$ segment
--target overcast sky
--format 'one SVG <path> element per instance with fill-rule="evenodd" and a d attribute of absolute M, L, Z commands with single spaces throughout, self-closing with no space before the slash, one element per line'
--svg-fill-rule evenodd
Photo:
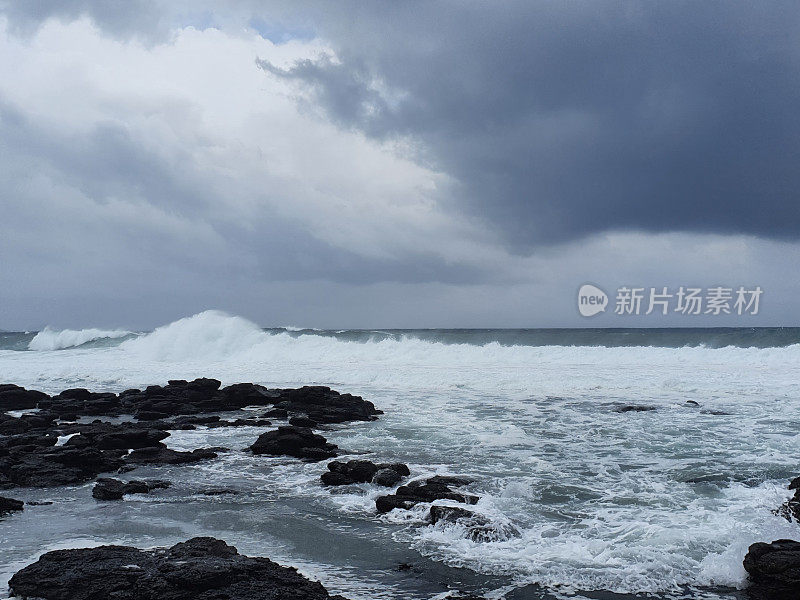
<path fill-rule="evenodd" d="M 800 8 L 795 2 L 399 2 L 205 1 L 0 0 L 0 329 L 106 326 L 146 329 L 211 307 L 242 315 L 265 326 L 368 327 L 451 327 L 800 325 L 800 200 Z M 614 294 L 619 286 L 763 288 L 759 315 L 614 315 Z M 612 296 L 608 311 L 587 319 L 577 313 L 577 289 L 590 281 Z"/>

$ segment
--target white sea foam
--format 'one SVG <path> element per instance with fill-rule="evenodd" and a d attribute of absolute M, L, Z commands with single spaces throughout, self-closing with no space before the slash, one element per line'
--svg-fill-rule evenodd
<path fill-rule="evenodd" d="M 40 351 L 49 351 L 70 348 L 78 346 L 94 341 L 104 339 L 116 339 L 131 335 L 134 333 L 126 330 L 103 330 L 94 328 L 77 330 L 57 330 L 46 327 L 42 331 L 38 332 L 30 342 L 28 346 L 29 350 Z"/>
<path fill-rule="evenodd" d="M 214 376 L 226 383 L 250 381 L 279 386 L 319 383 L 366 396 L 387 412 L 378 422 L 351 425 L 325 433 L 331 441 L 355 452 L 375 451 L 374 459 L 410 462 L 415 478 L 439 472 L 473 476 L 472 491 L 482 496 L 479 512 L 520 528 L 521 536 L 494 542 L 472 542 L 459 527 L 430 527 L 423 521 L 427 506 L 383 517 L 397 529 L 397 539 L 438 560 L 484 572 L 509 573 L 520 580 L 577 589 L 607 589 L 619 592 L 666 592 L 683 586 L 722 585 L 740 586 L 745 581 L 741 561 L 749 543 L 799 535 L 797 527 L 770 512 L 788 497 L 787 478 L 795 472 L 800 416 L 800 348 L 702 348 L 527 346 L 448 344 L 408 337 L 355 342 L 328 336 L 267 333 L 245 319 L 210 310 L 110 347 L 35 353 L 0 351 L 0 370 L 9 381 L 50 392 L 73 386 L 116 390 L 179 378 Z M 374 518 L 374 497 L 386 491 L 369 485 L 332 492 L 318 485 L 319 466 L 276 460 L 268 473 L 248 455 L 234 453 L 206 466 L 211 480 L 246 471 L 246 478 L 279 493 L 310 497 L 348 515 Z M 245 428 L 238 431 L 206 430 L 176 433 L 170 445 L 187 448 L 210 444 L 245 447 L 256 433 Z M 656 407 L 649 412 L 614 412 L 622 403 Z M 700 402 L 700 407 L 686 406 L 686 399 Z"/>

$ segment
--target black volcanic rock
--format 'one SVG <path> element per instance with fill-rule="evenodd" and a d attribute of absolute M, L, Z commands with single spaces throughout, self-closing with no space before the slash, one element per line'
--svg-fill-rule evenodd
<path fill-rule="evenodd" d="M 373 404 L 360 397 L 340 393 L 323 386 L 307 386 L 297 389 L 269 389 L 253 383 L 239 383 L 224 387 L 215 379 L 202 378 L 191 381 L 171 379 L 166 386 L 152 385 L 143 389 L 129 389 L 117 395 L 109 392 L 92 392 L 83 388 L 68 389 L 53 397 L 37 391 L 27 390 L 13 384 L 0 384 L 0 410 L 11 410 L 37 407 L 72 420 L 78 416 L 98 416 L 133 415 L 142 422 L 160 420 L 170 417 L 236 410 L 249 406 L 271 406 L 270 415 L 286 418 L 291 414 L 303 426 L 321 423 L 337 423 L 359 420 L 373 420 L 381 411 L 376 410 Z"/>
<path fill-rule="evenodd" d="M 42 487 L 79 484 L 92 480 L 100 473 L 113 471 L 122 466 L 123 462 L 117 453 L 88 448 L 65 447 L 17 446 L 9 448 L 6 456 L 0 457 L 0 487 Z"/>
<path fill-rule="evenodd" d="M 305 386 L 297 389 L 279 390 L 279 396 L 275 402 L 276 408 L 283 409 L 290 413 L 302 415 L 313 420 L 317 423 L 340 423 L 359 420 L 364 421 L 374 420 L 382 411 L 376 410 L 373 404 L 360 397 L 347 394 L 341 394 L 325 386 Z"/>
<path fill-rule="evenodd" d="M 376 502 L 376 507 L 379 513 L 388 512 L 396 508 L 407 509 L 421 502 L 433 502 L 437 500 L 450 500 L 466 504 L 476 504 L 479 498 L 473 495 L 455 491 L 451 488 L 466 485 L 472 481 L 457 477 L 435 476 L 428 479 L 413 481 L 407 485 L 400 486 L 394 494 L 377 497 Z"/>
<path fill-rule="evenodd" d="M 795 491 L 793 497 L 772 512 L 790 521 L 800 521 L 800 477 L 791 480 L 787 489 Z"/>
<path fill-rule="evenodd" d="M 331 461 L 327 466 L 329 471 L 321 476 L 323 484 L 328 485 L 338 485 L 356 483 L 363 483 L 370 482 L 378 469 L 377 465 L 368 460 L 351 460 L 347 462 L 337 461 Z"/>
<path fill-rule="evenodd" d="M 251 383 L 241 383 L 223 387 L 218 379 L 200 378 L 193 381 L 174 379 L 167 384 L 127 390 L 119 394 L 91 391 L 84 388 L 67 389 L 52 397 L 14 384 L 0 384 L 0 489 L 70 485 L 91 481 L 99 475 L 141 464 L 186 464 L 216 457 L 215 449 L 203 448 L 189 452 L 170 450 L 162 442 L 172 429 L 194 429 L 198 424 L 208 427 L 271 426 L 265 416 L 224 420 L 212 413 L 242 409 L 247 406 L 271 407 L 266 413 L 292 418 L 294 424 L 336 423 L 357 420 L 373 420 L 379 413 L 371 402 L 321 386 L 275 390 Z M 250 447 L 255 454 L 287 455 L 310 460 L 320 460 L 337 456 L 337 447 L 306 427 L 288 426 L 263 435 Z M 78 417 L 117 417 L 132 415 L 139 421 L 79 423 Z M 1 407 L 24 410 L 36 406 L 39 412 L 14 417 L 3 412 Z M 381 478 L 385 485 L 397 477 L 386 471 Z"/>
<path fill-rule="evenodd" d="M 372 478 L 372 483 L 385 487 L 391 487 L 398 483 L 402 480 L 403 476 L 400 471 L 390 467 L 379 469 Z"/>
<path fill-rule="evenodd" d="M 137 423 L 125 423 L 115 424 L 98 422 L 86 425 L 77 425 L 64 429 L 68 433 L 80 433 L 65 442 L 69 446 L 93 447 L 103 450 L 118 450 L 135 449 L 158 446 L 163 439 L 169 437 L 169 433 L 163 430 L 155 428 L 149 428 Z"/>
<path fill-rule="evenodd" d="M 313 428 L 319 424 L 314 420 L 305 416 L 294 416 L 289 419 L 289 424 L 300 427 L 304 427 Z"/>
<path fill-rule="evenodd" d="M 283 455 L 315 461 L 335 457 L 337 453 L 337 446 L 328 442 L 323 436 L 313 433 L 311 429 L 287 425 L 263 434 L 248 448 L 256 455 L 263 454 L 276 456 Z"/>
<path fill-rule="evenodd" d="M 743 561 L 743 565 L 749 576 L 749 584 L 748 593 L 751 598 L 761 600 L 796 600 L 800 595 L 800 542 L 792 540 L 781 539 L 768 544 L 761 542 L 751 545 Z"/>
<path fill-rule="evenodd" d="M 3 497 L 0 496 L 0 516 L 12 512 L 18 511 L 22 511 L 24 507 L 24 502 L 19 500 Z"/>
<path fill-rule="evenodd" d="M 327 464 L 329 471 L 321 475 L 322 484 L 332 486 L 370 482 L 387 487 L 391 487 L 405 476 L 410 474 L 408 467 L 401 463 L 390 464 L 386 463 L 376 464 L 367 460 L 351 460 L 347 462 L 339 461 L 332 461 Z"/>
<path fill-rule="evenodd" d="M 178 451 L 170 449 L 162 445 L 159 447 L 151 447 L 134 450 L 125 458 L 129 463 L 138 464 L 188 464 L 218 457 L 215 449 L 207 448 L 202 448 L 189 451 Z"/>
<path fill-rule="evenodd" d="M 12 384 L 0 384 L 0 411 L 32 409 L 37 407 L 39 402 L 49 398 L 47 394 L 33 390 L 27 390 L 23 387 Z"/>
<path fill-rule="evenodd" d="M 94 498 L 100 500 L 121 500 L 125 494 L 146 494 L 155 489 L 166 489 L 172 484 L 168 481 L 162 480 L 133 480 L 126 482 L 117 479 L 109 478 L 98 478 L 92 492 Z"/>
<path fill-rule="evenodd" d="M 330 596 L 320 583 L 310 581 L 292 568 L 280 566 L 266 558 L 240 556 L 235 548 L 216 538 L 192 538 L 169 548 L 146 550 L 123 546 L 104 546 L 87 549 L 57 550 L 43 554 L 39 560 L 16 573 L 8 583 L 14 596 L 37 598 L 45 600 L 97 600 L 101 599 L 132 600 L 346 600 L 338 596 Z"/>

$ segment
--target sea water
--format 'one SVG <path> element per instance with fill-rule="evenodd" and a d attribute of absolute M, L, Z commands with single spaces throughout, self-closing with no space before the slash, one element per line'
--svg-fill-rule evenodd
<path fill-rule="evenodd" d="M 365 397 L 386 413 L 375 422 L 337 425 L 322 434 L 354 456 L 409 463 L 413 478 L 445 473 L 473 478 L 469 490 L 482 498 L 474 508 L 502 530 L 518 534 L 475 542 L 459 524 L 426 524 L 427 506 L 377 516 L 374 497 L 387 491 L 368 484 L 326 489 L 318 483 L 325 464 L 256 456 L 242 452 L 264 429 L 246 427 L 172 432 L 168 445 L 179 450 L 221 445 L 232 449 L 217 460 L 194 465 L 139 468 L 135 476 L 172 479 L 172 489 L 115 503 L 95 503 L 87 486 L 6 492 L 19 499 L 53 501 L 0 521 L 0 579 L 4 581 L 47 549 L 119 543 L 148 547 L 171 544 L 195 535 L 213 535 L 237 546 L 243 553 L 268 556 L 322 581 L 329 589 L 354 599 L 442 597 L 451 588 L 508 598 L 575 597 L 610 598 L 643 593 L 662 598 L 734 598 L 746 580 L 741 560 L 752 542 L 798 537 L 798 527 L 771 512 L 789 497 L 787 482 L 798 474 L 797 451 L 800 434 L 800 329 L 618 330 L 316 330 L 284 327 L 265 330 L 242 318 L 210 310 L 147 332 L 88 330 L 0 333 L 0 380 L 52 393 L 74 386 L 109 392 L 199 376 L 282 387 L 318 384 Z M 235 493 L 205 496 L 202 490 L 221 486 Z M 649 409 L 621 412 L 626 405 Z"/>

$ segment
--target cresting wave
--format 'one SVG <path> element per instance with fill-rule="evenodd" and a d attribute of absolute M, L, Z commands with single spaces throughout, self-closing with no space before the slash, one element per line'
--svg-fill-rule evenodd
<path fill-rule="evenodd" d="M 703 387 L 718 385 L 716 391 L 724 395 L 730 377 L 741 379 L 743 386 L 756 385 L 754 379 L 769 377 L 788 383 L 800 360 L 800 345 L 759 348 L 728 346 L 724 348 L 635 346 L 505 345 L 496 341 L 480 344 L 437 341 L 411 334 L 372 336 L 365 340 L 350 340 L 341 336 L 262 329 L 248 320 L 218 311 L 208 311 L 173 322 L 146 334 L 132 336 L 130 332 L 90 330 L 55 332 L 46 330 L 37 335 L 28 347 L 44 350 L 71 348 L 67 365 L 53 359 L 38 358 L 0 351 L 14 366 L 7 366 L 23 377 L 20 383 L 35 383 L 40 376 L 47 378 L 51 367 L 59 363 L 57 386 L 71 377 L 95 385 L 115 381 L 120 385 L 137 385 L 165 378 L 213 375 L 225 381 L 252 379 L 275 384 L 310 383 L 357 386 L 392 386 L 437 389 L 464 387 L 496 393 L 565 395 L 594 388 L 619 389 L 630 383 L 630 378 L 641 377 L 640 385 L 656 398 L 682 397 L 696 388 L 691 372 L 702 371 Z M 111 340 L 108 347 L 76 347 L 101 337 Z M 608 375 L 599 375 L 597 370 L 609 370 Z"/>
<path fill-rule="evenodd" d="M 28 344 L 28 350 L 43 351 L 65 349 L 79 346 L 95 341 L 107 339 L 117 339 L 134 335 L 132 331 L 122 330 L 103 330 L 94 328 L 77 330 L 57 330 L 46 327 L 45 329 L 37 333 Z"/>

